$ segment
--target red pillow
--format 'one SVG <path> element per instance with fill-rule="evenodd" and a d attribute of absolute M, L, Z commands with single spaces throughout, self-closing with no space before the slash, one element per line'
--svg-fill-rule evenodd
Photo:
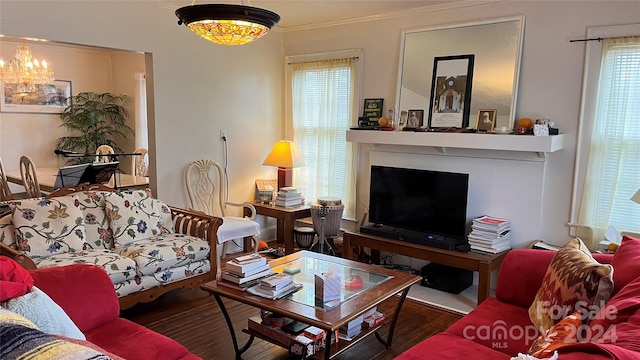
<path fill-rule="evenodd" d="M 29 272 L 12 259 L 4 256 L 0 256 L 0 303 L 10 299 L 21 296 L 30 291 L 34 283 L 33 279 Z"/>
<path fill-rule="evenodd" d="M 616 252 L 611 263 L 614 269 L 614 285 L 613 294 L 615 294 L 626 285 L 640 276 L 640 239 L 625 235 L 622 240 L 621 245 Z"/>

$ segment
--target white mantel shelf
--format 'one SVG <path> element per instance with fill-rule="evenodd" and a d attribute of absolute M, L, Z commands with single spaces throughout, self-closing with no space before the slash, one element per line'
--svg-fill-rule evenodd
<path fill-rule="evenodd" d="M 431 147 L 444 149 L 449 148 L 479 150 L 492 150 L 516 152 L 531 152 L 536 153 L 540 156 L 545 157 L 547 153 L 551 153 L 563 149 L 565 136 L 563 134 L 548 136 L 513 135 L 462 133 L 385 131 L 371 130 L 347 130 L 346 140 L 350 142 L 379 145 L 397 145 L 427 147 Z"/>

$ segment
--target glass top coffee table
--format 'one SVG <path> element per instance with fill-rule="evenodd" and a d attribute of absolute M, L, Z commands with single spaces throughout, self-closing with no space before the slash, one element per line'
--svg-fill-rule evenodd
<path fill-rule="evenodd" d="M 391 346 L 394 330 L 400 310 L 411 285 L 421 281 L 419 276 L 307 251 L 301 251 L 270 261 L 270 268 L 275 272 L 289 272 L 299 269 L 300 271 L 292 274 L 296 283 L 304 284 L 302 289 L 287 297 L 274 300 L 267 299 L 247 292 L 216 285 L 216 280 L 201 285 L 202 289 L 212 294 L 220 307 L 229 328 L 237 358 L 250 347 L 255 335 L 269 342 L 271 340 L 247 329 L 243 330 L 251 335 L 246 344 L 241 347 L 238 346 L 233 326 L 221 297 L 231 299 L 317 327 L 326 331 L 326 344 L 330 344 L 335 331 L 392 296 L 400 294 L 399 301 L 393 314 L 385 314 L 387 320 L 382 324 L 389 327 L 387 338 L 383 340 L 377 331 L 379 327 L 363 330 L 357 339 L 374 333 L 377 339 L 387 347 Z M 339 274 L 342 281 L 339 299 L 321 304 L 315 297 L 315 274 Z M 356 343 L 358 341 L 339 341 L 322 352 L 314 354 L 329 359 L 337 355 Z M 361 279 L 363 285 L 345 286 L 345 280 Z"/>

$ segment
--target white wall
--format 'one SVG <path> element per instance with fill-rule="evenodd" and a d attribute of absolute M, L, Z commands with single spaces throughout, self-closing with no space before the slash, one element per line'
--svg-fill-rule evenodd
<path fill-rule="evenodd" d="M 526 18 L 516 117 L 547 118 L 554 120 L 562 132 L 568 135 L 565 149 L 551 155 L 546 164 L 537 162 L 519 162 L 397 153 L 370 154 L 367 147 L 361 147 L 359 170 L 367 172 L 370 163 L 381 162 L 421 168 L 430 168 L 471 173 L 472 177 L 469 198 L 469 217 L 484 213 L 514 219 L 515 246 L 521 246 L 535 239 L 542 239 L 551 243 L 562 244 L 569 239 L 567 223 L 569 218 L 577 130 L 580 106 L 584 53 L 584 43 L 569 43 L 570 39 L 585 37 L 587 27 L 640 22 L 640 1 L 513 1 L 485 4 L 465 9 L 444 10 L 431 14 L 413 12 L 405 16 L 368 22 L 284 33 L 285 55 L 323 52 L 352 48 L 362 48 L 364 52 L 363 98 L 385 98 L 385 105 L 394 104 L 401 30 L 524 14 Z M 368 175 L 358 184 L 359 202 L 367 204 Z"/>
<path fill-rule="evenodd" d="M 183 179 L 183 171 L 188 162 L 201 158 L 209 158 L 224 163 L 223 147 L 219 139 L 219 130 L 226 130 L 228 140 L 228 155 L 231 199 L 241 201 L 253 198 L 255 178 L 275 178 L 276 169 L 262 166 L 261 163 L 275 141 L 283 136 L 282 117 L 282 83 L 283 79 L 281 33 L 273 32 L 255 43 L 237 47 L 218 46 L 197 37 L 183 26 L 178 26 L 174 12 L 178 6 L 167 3 L 147 1 L 87 2 L 65 1 L 31 1 L 25 2 L 1 1 L 0 6 L 0 33 L 15 36 L 27 36 L 65 42 L 147 52 L 153 55 L 153 77 L 155 97 L 155 137 L 156 149 L 149 149 L 155 153 L 154 165 L 156 178 L 151 184 L 158 197 L 171 205 L 186 206 L 187 202 Z"/>

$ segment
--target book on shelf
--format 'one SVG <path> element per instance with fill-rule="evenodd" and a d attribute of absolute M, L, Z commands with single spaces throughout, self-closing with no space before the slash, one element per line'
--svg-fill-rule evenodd
<path fill-rule="evenodd" d="M 232 271 L 237 274 L 248 274 L 255 273 L 255 269 L 263 268 L 267 263 L 266 258 L 261 256 L 258 254 L 252 254 L 255 255 L 252 260 L 244 260 L 232 259 L 226 262 L 226 270 Z M 243 255 L 242 258 L 246 258 Z"/>
<path fill-rule="evenodd" d="M 297 192 L 297 189 L 294 187 L 288 186 L 290 187 L 283 187 L 279 189 L 279 192 L 286 193 L 293 192 Z"/>
<path fill-rule="evenodd" d="M 495 254 L 511 249 L 511 247 L 510 246 L 498 247 L 499 248 L 488 247 L 471 244 L 470 243 L 470 248 L 477 251 L 491 253 Z"/>
<path fill-rule="evenodd" d="M 280 288 L 287 285 L 293 281 L 293 277 L 290 275 L 282 273 L 276 273 L 271 275 L 260 280 L 260 284 L 267 288 Z"/>
<path fill-rule="evenodd" d="M 258 284 L 258 280 L 257 279 L 251 280 L 247 282 L 242 284 L 238 284 L 225 280 L 219 277 L 216 281 L 216 285 L 240 291 L 245 291 L 249 288 Z"/>
<path fill-rule="evenodd" d="M 276 200 L 275 203 L 276 206 L 287 207 L 291 207 L 298 206 L 302 205 L 302 200 L 300 199 L 298 199 L 294 201 L 280 201 Z"/>
<path fill-rule="evenodd" d="M 497 218 L 489 216 L 482 216 L 472 220 L 472 229 L 483 230 L 489 232 L 494 232 L 501 233 L 506 230 L 510 229 L 510 221 L 506 219 Z"/>
<path fill-rule="evenodd" d="M 250 276 L 256 273 L 262 272 L 268 269 L 269 269 L 269 265 L 270 264 L 266 263 L 258 267 L 248 270 L 245 272 L 238 272 L 232 267 L 227 266 L 225 270 L 231 273 L 240 277 L 245 277 Z"/>
<path fill-rule="evenodd" d="M 254 274 L 249 276 L 243 277 L 238 276 L 235 274 L 228 271 L 222 271 L 221 276 L 222 279 L 238 284 L 243 284 L 253 280 L 261 278 L 267 276 L 271 274 L 271 269 L 267 269 L 267 270 L 260 272 Z"/>
<path fill-rule="evenodd" d="M 251 254 L 240 256 L 233 259 L 231 260 L 238 264 L 243 265 L 250 263 L 258 262 L 262 262 L 266 259 L 259 254 L 257 253 L 251 253 Z"/>
<path fill-rule="evenodd" d="M 247 292 L 256 295 L 266 298 L 274 300 L 274 299 L 278 299 L 286 296 L 297 291 L 303 287 L 303 284 L 299 284 L 292 282 L 282 288 L 274 291 L 263 288 L 259 284 L 254 286 L 247 289 Z"/>

